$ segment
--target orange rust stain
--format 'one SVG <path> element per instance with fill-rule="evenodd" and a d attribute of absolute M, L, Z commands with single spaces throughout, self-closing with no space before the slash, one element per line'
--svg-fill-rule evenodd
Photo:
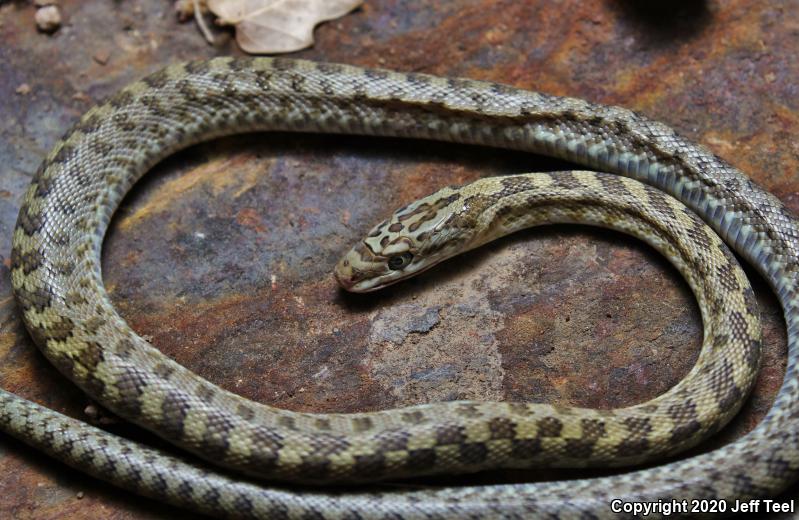
<path fill-rule="evenodd" d="M 240 225 L 261 234 L 268 232 L 268 227 L 263 223 L 261 214 L 253 208 L 245 208 L 236 213 L 236 222 Z"/>
<path fill-rule="evenodd" d="M 215 197 L 228 190 L 234 190 L 231 197 L 236 198 L 256 185 L 264 170 L 260 162 L 251 154 L 236 154 L 212 159 L 208 163 L 201 165 L 171 179 L 155 192 L 134 212 L 120 219 L 119 228 L 123 230 L 131 229 L 142 220 L 173 207 L 186 193 L 196 189 L 201 186 L 210 188 L 211 195 Z"/>

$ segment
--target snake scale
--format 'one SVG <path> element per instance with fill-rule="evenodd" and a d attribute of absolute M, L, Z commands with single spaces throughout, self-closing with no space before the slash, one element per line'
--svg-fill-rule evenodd
<path fill-rule="evenodd" d="M 0 394 L 0 426 L 5 432 L 83 471 L 134 492 L 214 515 L 268 518 L 594 518 L 611 516 L 610 500 L 732 499 L 775 495 L 794 480 L 799 464 L 799 394 L 797 368 L 799 225 L 780 201 L 708 151 L 676 135 L 672 129 L 621 108 L 529 92 L 498 84 L 282 59 L 220 58 L 171 66 L 131 85 L 89 111 L 44 160 L 25 197 L 13 237 L 12 282 L 28 330 L 48 359 L 87 393 L 114 412 L 216 465 L 174 456 L 113 435 L 7 393 Z M 113 308 L 103 286 L 99 259 L 102 241 L 111 216 L 130 187 L 155 164 L 178 149 L 222 135 L 264 130 L 361 134 L 432 139 L 528 151 L 558 157 L 608 173 L 572 172 L 487 179 L 463 188 L 449 188 L 398 211 L 345 256 L 335 270 L 340 283 L 354 290 L 369 290 L 393 282 L 494 237 L 534 223 L 588 221 L 640 236 L 669 256 L 695 292 L 704 316 L 705 340 L 696 367 L 672 390 L 647 403 L 609 412 L 518 403 L 451 402 L 360 414 L 314 414 L 289 412 L 254 403 L 216 387 L 164 356 L 133 332 Z M 455 487 L 320 488 L 312 483 L 356 481 L 536 464 L 576 466 L 638 463 L 685 449 L 722 427 L 743 402 L 757 370 L 760 340 L 751 289 L 721 240 L 667 194 L 687 205 L 768 280 L 784 309 L 789 345 L 788 371 L 771 411 L 751 433 L 720 449 L 687 459 L 615 476 L 559 482 Z"/>

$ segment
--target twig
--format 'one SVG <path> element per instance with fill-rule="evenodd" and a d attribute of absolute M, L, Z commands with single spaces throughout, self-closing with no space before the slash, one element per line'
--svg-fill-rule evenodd
<path fill-rule="evenodd" d="M 206 40 L 210 45 L 214 44 L 215 40 L 213 35 L 207 26 L 201 12 L 200 4 L 199 0 L 192 0 L 195 19 L 199 27 L 201 32 Z"/>

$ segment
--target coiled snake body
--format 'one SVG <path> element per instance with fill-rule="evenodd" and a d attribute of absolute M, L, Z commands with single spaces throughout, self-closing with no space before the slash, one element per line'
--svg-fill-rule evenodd
<path fill-rule="evenodd" d="M 759 325 L 746 279 L 719 239 L 664 192 L 685 203 L 770 282 L 784 308 L 788 331 L 789 355 L 786 378 L 770 413 L 751 433 L 719 450 L 670 464 L 615 476 L 566 482 L 380 491 L 288 486 L 237 477 L 121 439 L 5 392 L 0 395 L 0 425 L 6 432 L 82 470 L 136 492 L 212 514 L 269 518 L 610 517 L 609 501 L 760 497 L 777 493 L 794 480 L 799 460 L 799 391 L 796 384 L 798 222 L 777 199 L 709 152 L 675 135 L 670 128 L 622 109 L 518 90 L 503 85 L 290 60 L 220 58 L 170 67 L 131 85 L 87 113 L 44 161 L 25 197 L 13 238 L 12 281 L 28 330 L 47 357 L 86 392 L 119 415 L 216 464 L 274 482 L 344 482 L 509 466 L 627 464 L 678 452 L 719 429 L 738 410 L 752 383 L 759 359 Z M 336 276 L 350 289 L 367 290 L 392 282 L 519 227 L 555 221 L 589 221 L 640 236 L 665 253 L 687 279 L 698 298 L 705 326 L 705 342 L 695 369 L 671 391 L 647 403 L 610 412 L 513 403 L 442 403 L 364 414 L 308 414 L 283 411 L 249 401 L 214 386 L 167 358 L 134 333 L 113 309 L 102 284 L 98 254 L 109 219 L 127 190 L 154 164 L 180 148 L 218 136 L 256 130 L 350 133 L 435 139 L 524 150 L 559 157 L 620 176 L 585 172 L 527 175 L 485 180 L 463 188 L 449 188 L 400 210 L 352 250 L 337 267 Z"/>

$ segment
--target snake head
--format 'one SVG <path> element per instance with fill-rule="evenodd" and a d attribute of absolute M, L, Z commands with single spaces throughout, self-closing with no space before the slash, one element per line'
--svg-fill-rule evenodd
<path fill-rule="evenodd" d="M 457 188 L 447 187 L 431 195 L 416 201 L 394 212 L 392 216 L 376 226 L 338 262 L 334 272 L 336 279 L 343 288 L 352 292 L 371 292 L 413 276 L 464 250 L 464 245 L 474 233 L 466 226 L 456 225 L 457 217 L 463 206 L 460 192 Z"/>

